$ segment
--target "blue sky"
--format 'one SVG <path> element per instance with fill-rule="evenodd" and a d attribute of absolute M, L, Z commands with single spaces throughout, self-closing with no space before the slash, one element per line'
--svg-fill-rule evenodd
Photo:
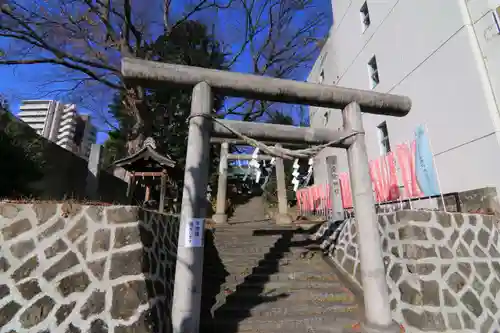
<path fill-rule="evenodd" d="M 65 84 L 45 86 L 50 79 L 57 79 L 64 76 L 64 75 L 57 66 L 49 65 L 4 66 L 0 66 L 0 93 L 6 97 L 10 104 L 12 113 L 18 113 L 20 101 L 24 99 L 51 99 L 58 98 L 58 93 L 52 91 L 60 87 L 65 89 Z M 98 135 L 98 144 L 106 140 L 107 136 L 105 132 L 106 126 L 96 110 L 88 109 L 77 102 L 79 111 L 84 114 L 89 114 L 93 116 L 93 121 L 101 131 Z M 245 71 L 249 66 L 249 53 L 245 53 L 233 70 L 238 71 Z M 331 7 L 330 0 L 316 0 L 319 6 L 331 15 Z M 219 17 L 218 20 L 229 20 L 234 25 L 238 25 L 238 18 L 230 17 Z M 101 108 L 100 114 L 102 115 L 102 110 L 106 110 L 109 100 L 104 99 L 99 107 Z M 7 49 L 9 40 L 4 39 L 0 41 L 0 49 Z M 304 70 L 295 78 L 303 80 L 307 77 L 308 71 Z M 69 97 L 61 101 L 68 103 L 75 102 Z M 230 29 L 223 29 L 217 33 L 230 33 Z M 174 8 L 177 12 L 180 8 Z M 113 95 L 109 93 L 109 99 Z"/>

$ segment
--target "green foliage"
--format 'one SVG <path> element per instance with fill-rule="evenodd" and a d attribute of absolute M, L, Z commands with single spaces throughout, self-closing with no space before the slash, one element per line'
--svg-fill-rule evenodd
<path fill-rule="evenodd" d="M 32 185 L 43 176 L 43 172 L 45 165 L 42 154 L 43 146 L 43 139 L 33 133 L 32 129 L 14 119 L 10 113 L 0 110 L 0 162 L 0 175 L 0 197 L 27 197 L 36 196 L 37 192 Z"/>
<path fill-rule="evenodd" d="M 1 111 L 5 111 L 9 112 L 9 104 L 7 100 L 0 94 L 0 113 Z"/>

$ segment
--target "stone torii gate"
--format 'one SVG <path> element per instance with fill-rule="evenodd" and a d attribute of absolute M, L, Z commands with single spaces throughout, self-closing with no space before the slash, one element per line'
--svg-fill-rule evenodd
<path fill-rule="evenodd" d="M 216 211 L 212 218 L 213 221 L 218 224 L 223 224 L 227 222 L 226 206 L 227 192 L 227 178 L 228 160 L 250 160 L 254 159 L 254 156 L 249 154 L 229 154 L 229 142 L 226 141 L 221 143 L 218 184 L 216 207 Z M 277 182 L 279 206 L 281 209 L 283 200 L 284 200 L 285 209 L 287 204 L 286 199 L 285 175 L 284 170 L 283 161 L 280 157 L 276 157 L 276 163 Z M 285 210 L 283 213 L 280 209 L 277 219 L 277 224 L 284 224 L 293 222 Z M 257 155 L 256 160 L 270 161 L 275 157 L 268 155 Z"/>
<path fill-rule="evenodd" d="M 356 220 L 359 232 L 361 278 L 364 296 L 365 312 L 364 332 L 399 332 L 399 326 L 392 321 L 377 218 L 372 191 L 361 112 L 402 117 L 408 113 L 411 107 L 411 100 L 407 97 L 374 92 L 250 75 L 246 74 L 148 61 L 124 57 L 122 61 L 122 76 L 129 80 L 134 80 L 148 87 L 169 85 L 175 87 L 193 88 L 184 181 L 172 314 L 173 332 L 178 333 L 198 333 L 199 329 L 203 258 L 203 244 L 199 242 L 192 243 L 192 226 L 200 224 L 205 214 L 205 204 L 208 179 L 210 138 L 211 134 L 221 138 L 235 138 L 234 130 L 256 140 L 278 143 L 292 143 L 316 145 L 335 142 L 333 146 L 347 149 L 347 154 Z M 216 119 L 212 117 L 214 92 L 230 96 L 342 109 L 343 129 L 339 130 L 304 128 L 291 126 Z"/>

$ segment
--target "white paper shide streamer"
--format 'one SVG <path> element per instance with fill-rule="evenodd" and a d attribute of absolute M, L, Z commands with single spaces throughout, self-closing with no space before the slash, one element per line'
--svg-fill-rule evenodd
<path fill-rule="evenodd" d="M 254 174 L 255 176 L 255 181 L 257 184 L 260 180 L 261 172 L 260 168 L 260 164 L 257 159 L 258 157 L 259 152 L 259 148 L 256 148 L 253 153 L 252 155 L 252 159 L 249 163 L 249 167 Z M 244 181 L 246 179 L 246 175 L 245 177 Z"/>
<path fill-rule="evenodd" d="M 293 166 L 293 170 L 292 175 L 293 177 L 292 182 L 293 186 L 293 190 L 296 192 L 299 186 L 299 181 L 298 177 L 300 176 L 299 167 L 300 169 L 299 160 L 297 159 L 295 159 Z"/>

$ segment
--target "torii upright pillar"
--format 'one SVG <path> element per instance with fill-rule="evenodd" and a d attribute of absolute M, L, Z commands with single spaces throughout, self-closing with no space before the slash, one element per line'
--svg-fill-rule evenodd
<path fill-rule="evenodd" d="M 224 141 L 221 145 L 220 161 L 219 168 L 218 187 L 217 192 L 216 211 L 212 218 L 213 222 L 217 224 L 222 224 L 227 223 L 226 205 L 227 189 L 227 179 L 228 163 L 229 143 Z"/>
<path fill-rule="evenodd" d="M 288 205 L 286 184 L 285 175 L 284 163 L 283 158 L 277 156 L 275 169 L 276 168 L 277 185 L 278 207 L 278 213 L 275 218 L 277 224 L 281 225 L 290 224 L 294 221 L 288 213 Z M 276 148 L 282 148 L 282 144 L 275 144 Z"/>

